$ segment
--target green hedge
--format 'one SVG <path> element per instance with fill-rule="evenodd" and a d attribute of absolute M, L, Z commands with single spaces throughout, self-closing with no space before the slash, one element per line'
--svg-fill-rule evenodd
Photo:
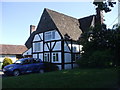
<path fill-rule="evenodd" d="M 80 60 L 77 60 L 78 65 L 81 67 L 90 67 L 88 68 L 92 67 L 90 68 L 97 68 L 95 67 L 99 68 L 110 67 L 112 67 L 114 62 L 113 61 L 114 58 L 111 52 L 112 51 L 106 50 L 102 51 L 95 51 L 83 56 L 83 57 L 80 58 Z"/>

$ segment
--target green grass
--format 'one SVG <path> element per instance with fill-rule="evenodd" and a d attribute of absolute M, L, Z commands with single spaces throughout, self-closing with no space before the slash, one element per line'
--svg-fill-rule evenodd
<path fill-rule="evenodd" d="M 117 88 L 118 86 L 118 71 L 115 69 L 74 69 L 70 70 L 64 70 L 52 72 L 49 72 L 41 74 L 31 74 L 23 75 L 16 77 L 6 77 L 2 79 L 2 82 L 3 88 Z"/>

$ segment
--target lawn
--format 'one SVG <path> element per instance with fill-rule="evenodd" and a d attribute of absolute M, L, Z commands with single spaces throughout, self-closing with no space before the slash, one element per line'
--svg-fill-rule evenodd
<path fill-rule="evenodd" d="M 42 74 L 34 73 L 36 74 L 31 74 L 23 75 L 16 77 L 6 77 L 2 79 L 2 82 L 3 88 L 117 88 L 118 86 L 118 71 L 119 70 L 111 68 L 113 69 L 80 69 L 64 70 L 51 72 L 47 72 Z"/>

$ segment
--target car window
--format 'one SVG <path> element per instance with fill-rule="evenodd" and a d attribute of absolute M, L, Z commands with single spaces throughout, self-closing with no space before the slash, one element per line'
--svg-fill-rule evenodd
<path fill-rule="evenodd" d="M 33 59 L 33 63 L 40 63 L 40 60 L 38 59 Z"/>
<path fill-rule="evenodd" d="M 25 59 L 23 62 L 23 64 L 30 64 L 31 62 L 31 60 L 29 59 Z"/>

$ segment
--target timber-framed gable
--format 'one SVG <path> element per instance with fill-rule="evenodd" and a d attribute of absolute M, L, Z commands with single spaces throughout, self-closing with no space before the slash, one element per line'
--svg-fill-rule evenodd
<path fill-rule="evenodd" d="M 31 49 L 32 54 L 33 58 L 37 58 L 41 59 L 44 62 L 50 62 L 57 65 L 59 68 L 59 70 L 64 69 L 71 69 L 77 66 L 76 61 L 78 59 L 80 59 L 80 55 L 82 47 L 83 46 L 77 43 L 81 35 L 84 30 L 81 30 L 81 28 L 80 24 L 83 22 L 80 21 L 84 21 L 84 25 L 85 23 L 85 19 L 79 20 L 81 19 L 78 19 L 62 14 L 55 11 L 51 10 L 45 8 L 42 15 L 39 23 L 35 32 L 34 31 L 28 39 L 26 43 L 25 43 L 28 48 Z M 94 21 L 90 21 L 95 16 L 90 16 L 90 20 L 88 16 L 87 19 L 88 20 L 89 20 L 89 23 L 94 23 L 92 22 Z M 86 25 L 89 27 L 91 26 Z M 85 30 L 87 28 L 86 26 Z M 81 25 L 84 26 L 83 24 Z M 92 24 L 88 24 L 90 25 Z"/>

